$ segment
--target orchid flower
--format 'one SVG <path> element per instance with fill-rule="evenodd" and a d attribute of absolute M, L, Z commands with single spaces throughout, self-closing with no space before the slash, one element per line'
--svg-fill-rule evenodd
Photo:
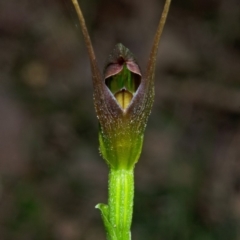
<path fill-rule="evenodd" d="M 108 58 L 107 63 L 102 74 L 99 69 L 91 41 L 85 22 L 83 15 L 77 0 L 72 0 L 74 6 L 78 15 L 85 42 L 88 52 L 90 60 L 92 75 L 94 103 L 97 117 L 99 121 L 99 134 L 100 152 L 110 169 L 109 180 L 109 194 L 108 205 L 104 204 L 99 204 L 95 207 L 100 209 L 107 234 L 107 240 L 131 240 L 131 235 L 130 231 L 132 219 L 134 188 L 134 167 L 141 155 L 144 133 L 154 100 L 154 80 L 156 61 L 159 43 L 170 6 L 171 0 L 166 0 L 163 11 L 155 36 L 145 73 L 142 73 L 139 66 L 132 53 L 124 46 L 120 43 L 116 45 Z"/>

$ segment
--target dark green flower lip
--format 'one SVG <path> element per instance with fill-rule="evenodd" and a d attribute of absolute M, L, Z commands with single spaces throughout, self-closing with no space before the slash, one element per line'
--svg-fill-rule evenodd
<path fill-rule="evenodd" d="M 114 96 L 117 101 L 118 105 L 120 105 L 121 109 L 125 111 L 128 107 L 138 88 L 141 83 L 142 76 L 141 75 L 140 69 L 135 59 L 130 51 L 119 42 L 114 48 L 108 59 L 106 66 L 104 70 L 104 80 L 106 85 Z"/>

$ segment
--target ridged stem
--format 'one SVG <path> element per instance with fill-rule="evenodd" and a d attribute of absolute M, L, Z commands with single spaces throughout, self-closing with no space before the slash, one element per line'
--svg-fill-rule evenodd
<path fill-rule="evenodd" d="M 131 226 L 133 209 L 134 184 L 134 178 L 133 169 L 129 170 L 119 169 L 120 170 L 111 169 L 109 175 L 109 197 L 108 201 L 109 213 L 109 221 L 115 230 L 118 240 L 131 240 L 131 234 L 130 230 Z"/>

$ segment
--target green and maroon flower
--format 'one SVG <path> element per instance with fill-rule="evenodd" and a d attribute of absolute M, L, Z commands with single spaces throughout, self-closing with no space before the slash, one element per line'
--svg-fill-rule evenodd
<path fill-rule="evenodd" d="M 81 27 L 90 58 L 92 73 L 94 93 L 94 102 L 95 108 L 100 125 L 99 137 L 100 145 L 100 151 L 103 157 L 110 167 L 114 169 L 129 169 L 134 167 L 134 165 L 138 160 L 141 152 L 143 140 L 143 134 L 146 126 L 147 120 L 151 110 L 154 98 L 154 76 L 156 59 L 159 42 L 170 4 L 170 0 L 168 0 L 165 5 L 154 40 L 147 67 L 146 72 L 142 75 L 140 68 L 132 54 L 128 49 L 121 44 L 116 45 L 109 57 L 103 75 L 100 73 L 91 42 L 82 13 L 76 1 L 73 1 L 79 17 Z"/>
<path fill-rule="evenodd" d="M 104 75 L 101 83 L 102 91 L 100 95 L 98 91 L 95 95 L 95 106 L 98 114 L 100 125 L 100 131 L 99 135 L 100 145 L 100 150 L 103 157 L 112 168 L 131 168 L 138 159 L 141 152 L 143 137 L 143 133 L 153 100 L 153 94 L 151 94 L 151 98 L 148 97 L 147 91 L 147 84 L 146 79 L 143 78 L 139 67 L 131 52 L 121 44 L 117 44 L 108 58 L 106 66 L 104 70 Z M 149 109 L 146 109 L 147 103 L 148 100 Z"/>

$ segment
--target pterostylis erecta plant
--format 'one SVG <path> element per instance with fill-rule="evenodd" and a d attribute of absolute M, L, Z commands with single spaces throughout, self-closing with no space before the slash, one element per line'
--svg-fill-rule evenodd
<path fill-rule="evenodd" d="M 153 43 L 145 73 L 142 74 L 138 65 L 132 53 L 125 47 L 121 44 L 117 44 L 108 58 L 107 63 L 102 74 L 99 69 L 95 55 L 82 12 L 77 0 L 72 0 L 79 18 L 80 23 L 90 60 L 92 74 L 94 102 L 96 112 L 99 123 L 99 133 L 100 151 L 110 170 L 109 177 L 109 189 L 108 204 L 97 204 L 96 208 L 100 209 L 108 240 L 131 240 L 131 234 L 130 230 L 132 220 L 134 189 L 134 168 L 139 158 L 142 148 L 144 131 L 153 104 L 154 96 L 154 78 L 156 61 L 159 42 L 167 16 L 169 9 L 171 0 L 166 0 Z"/>

